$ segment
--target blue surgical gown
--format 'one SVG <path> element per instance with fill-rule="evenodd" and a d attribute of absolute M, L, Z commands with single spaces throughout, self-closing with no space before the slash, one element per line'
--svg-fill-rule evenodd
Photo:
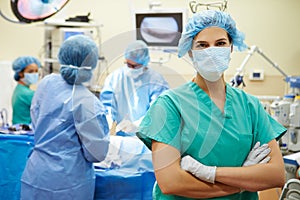
<path fill-rule="evenodd" d="M 31 109 L 31 114 L 34 133 L 34 140 L 35 146 L 28 160 L 21 179 L 21 199 L 26 200 L 30 199 L 53 200 L 92 200 L 94 194 L 95 178 L 93 162 L 103 161 L 108 150 L 109 140 L 109 131 L 104 108 L 98 98 L 82 85 L 73 86 L 66 83 L 60 75 L 51 74 L 43 78 L 38 87 L 33 98 Z"/>
<path fill-rule="evenodd" d="M 134 121 L 138 120 L 145 115 L 146 112 L 149 108 L 151 103 L 163 92 L 169 88 L 168 84 L 165 80 L 162 75 L 150 68 L 149 68 L 141 75 L 135 79 L 127 75 L 127 66 L 125 66 L 115 71 L 106 78 L 104 86 L 100 94 L 100 99 L 104 104 L 107 110 L 112 116 L 112 120 L 118 123 L 125 118 L 133 122 Z"/>
<path fill-rule="evenodd" d="M 278 123 L 269 115 L 264 110 L 258 99 L 236 88 L 226 85 L 226 99 L 224 109 L 224 113 L 219 109 L 205 92 L 196 84 L 192 82 L 188 83 L 167 92 L 160 96 L 153 104 L 145 116 L 139 128 L 138 136 L 150 149 L 152 140 L 164 143 L 172 146 L 178 150 L 182 156 L 190 155 L 202 163 L 209 166 L 228 167 L 238 167 L 242 166 L 249 152 L 258 140 L 262 144 L 267 143 L 274 139 L 278 139 L 286 130 L 283 126 Z M 210 199 L 227 200 L 238 200 L 242 199 L 253 200 L 258 200 L 257 192 L 246 192 Z M 156 183 L 154 190 L 154 199 L 158 200 L 183 199 L 191 199 L 172 195 L 164 195 Z"/>

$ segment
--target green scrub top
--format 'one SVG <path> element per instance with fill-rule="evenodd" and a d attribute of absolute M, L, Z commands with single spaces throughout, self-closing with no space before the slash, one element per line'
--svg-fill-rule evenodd
<path fill-rule="evenodd" d="M 14 124 L 29 124 L 31 123 L 30 110 L 31 103 L 34 93 L 34 91 L 32 90 L 27 86 L 20 84 L 18 84 L 15 89 L 12 98 L 13 115 L 12 122 Z"/>
<path fill-rule="evenodd" d="M 227 84 L 226 85 L 226 99 L 224 109 L 224 113 L 219 109 L 205 92 L 196 84 L 191 81 L 175 89 L 167 91 L 158 98 L 150 108 L 142 121 L 137 134 L 140 139 L 151 149 L 151 141 L 155 140 L 172 146 L 178 150 L 182 156 L 189 155 L 205 165 L 221 167 L 238 167 L 242 166 L 249 152 L 258 140 L 263 144 L 275 139 L 279 139 L 286 131 L 284 127 L 273 119 L 265 110 L 257 98 Z M 257 192 L 246 192 L 210 199 L 227 200 L 247 199 L 248 200 L 258 200 Z M 191 199 L 172 195 L 164 195 L 157 184 L 155 184 L 153 192 L 154 199 L 164 200 L 177 199 Z"/>

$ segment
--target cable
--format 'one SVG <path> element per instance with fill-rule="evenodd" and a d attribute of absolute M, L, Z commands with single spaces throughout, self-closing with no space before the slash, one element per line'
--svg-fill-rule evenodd
<path fill-rule="evenodd" d="M 7 122 L 8 114 L 8 113 L 6 109 L 4 108 L 0 111 L 0 115 L 2 120 L 2 127 L 7 127 L 8 125 L 8 120 Z"/>

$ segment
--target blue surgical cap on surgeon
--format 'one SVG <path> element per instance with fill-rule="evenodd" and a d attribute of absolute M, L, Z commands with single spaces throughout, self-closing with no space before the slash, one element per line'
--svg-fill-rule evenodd
<path fill-rule="evenodd" d="M 87 36 L 81 35 L 70 36 L 67 40 L 65 40 L 60 48 L 58 55 L 58 59 L 61 66 L 60 72 L 65 81 L 70 84 L 80 84 L 90 80 L 92 76 L 92 69 L 96 68 L 98 60 L 98 49 L 95 42 Z"/>
<path fill-rule="evenodd" d="M 41 67 L 41 63 L 40 62 L 37 58 L 30 56 L 23 56 L 19 57 L 13 62 L 12 67 L 15 72 L 14 77 L 15 80 L 18 81 L 20 80 L 19 72 L 23 71 L 28 65 L 32 64 L 36 64 L 39 68 Z"/>
<path fill-rule="evenodd" d="M 207 10 L 194 14 L 189 20 L 183 32 L 178 45 L 178 56 L 181 57 L 185 55 L 192 47 L 192 43 L 195 36 L 200 32 L 206 28 L 211 27 L 219 27 L 223 29 L 228 33 L 232 40 L 233 45 L 237 50 L 241 51 L 246 50 L 247 46 L 244 42 L 245 37 L 243 33 L 239 31 L 236 27 L 235 21 L 231 17 L 230 15 L 224 12 L 215 10 Z"/>
<path fill-rule="evenodd" d="M 129 60 L 133 61 L 144 66 L 147 66 L 150 60 L 148 47 L 145 42 L 141 41 L 142 40 L 138 40 L 134 42 L 130 44 L 129 44 L 125 52 L 125 58 Z"/>

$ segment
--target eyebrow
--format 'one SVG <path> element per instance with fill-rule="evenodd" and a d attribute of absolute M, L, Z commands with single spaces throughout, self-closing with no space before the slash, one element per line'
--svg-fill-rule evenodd
<path fill-rule="evenodd" d="M 225 41 L 229 40 L 226 38 L 219 38 L 221 39 L 217 39 L 216 42 L 222 41 L 226 40 Z M 199 40 L 201 41 L 195 41 L 195 43 L 207 43 L 207 41 L 203 41 Z"/>
<path fill-rule="evenodd" d="M 217 40 L 216 41 L 216 42 L 221 41 L 227 40 L 226 41 L 229 39 L 225 38 L 221 38 Z"/>

